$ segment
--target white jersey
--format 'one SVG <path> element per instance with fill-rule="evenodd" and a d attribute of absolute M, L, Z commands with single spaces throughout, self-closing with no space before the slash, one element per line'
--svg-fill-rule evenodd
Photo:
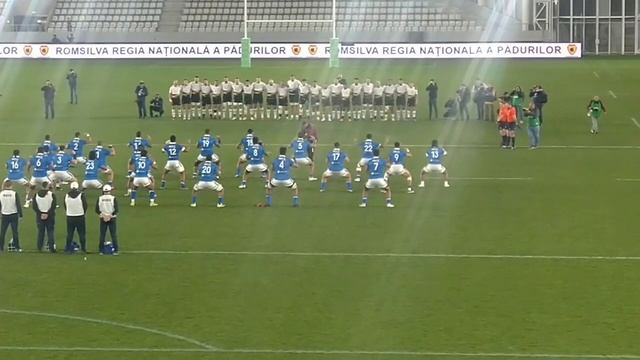
<path fill-rule="evenodd" d="M 281 97 L 286 97 L 288 94 L 289 88 L 286 86 L 281 86 L 277 88 L 278 95 Z"/>
<path fill-rule="evenodd" d="M 407 96 L 410 97 L 415 97 L 418 93 L 418 92 L 417 88 L 413 87 L 408 87 L 407 90 Z"/>
<path fill-rule="evenodd" d="M 203 84 L 203 85 L 201 89 L 201 93 L 204 95 L 209 95 L 211 92 L 211 85 L 209 84 Z"/>
<path fill-rule="evenodd" d="M 184 95 L 189 95 L 191 93 L 191 89 L 190 85 L 186 84 L 188 85 L 182 85 L 181 88 L 181 93 Z"/>
<path fill-rule="evenodd" d="M 394 95 L 396 90 L 396 86 L 394 85 L 385 85 L 384 88 L 384 94 L 388 96 L 393 95 Z"/>
<path fill-rule="evenodd" d="M 328 87 L 326 88 L 322 88 L 321 91 L 321 96 L 324 98 L 329 98 L 331 95 L 331 91 Z"/>
<path fill-rule="evenodd" d="M 223 81 L 221 84 L 221 88 L 224 93 L 230 93 L 232 90 L 232 83 L 228 81 Z"/>
<path fill-rule="evenodd" d="M 202 84 L 201 82 L 192 81 L 189 85 L 192 93 L 199 93 L 201 92 Z"/>
<path fill-rule="evenodd" d="M 321 92 L 322 88 L 318 85 L 315 85 L 310 87 L 310 92 L 312 96 L 319 96 Z"/>
<path fill-rule="evenodd" d="M 242 90 L 244 94 L 249 95 L 253 93 L 253 89 L 254 89 L 252 84 L 248 84 L 250 85 L 243 85 Z"/>
<path fill-rule="evenodd" d="M 233 94 L 238 94 L 242 93 L 242 91 L 243 85 L 238 83 L 239 84 L 233 83 L 232 86 L 232 90 Z"/>
<path fill-rule="evenodd" d="M 353 91 L 353 96 L 360 96 L 361 93 L 363 88 L 362 84 L 353 84 L 351 87 L 352 93 Z"/>
<path fill-rule="evenodd" d="M 362 90 L 364 94 L 370 95 L 373 93 L 374 85 L 371 83 L 367 84 L 365 84 L 362 86 Z"/>
<path fill-rule="evenodd" d="M 221 85 L 211 85 L 211 92 L 213 96 L 220 96 L 222 92 L 222 88 Z"/>
<path fill-rule="evenodd" d="M 333 85 L 329 85 L 329 90 L 330 90 L 332 95 L 336 95 L 336 96 L 341 94 L 343 87 L 343 85 L 339 84 L 331 84 Z"/>
<path fill-rule="evenodd" d="M 181 86 L 175 85 L 177 86 L 173 86 L 173 84 L 169 89 L 170 98 L 171 97 L 177 97 L 180 95 L 181 91 Z"/>
<path fill-rule="evenodd" d="M 398 95 L 402 95 L 406 94 L 408 86 L 405 84 L 399 84 L 401 85 L 396 85 L 396 89 L 395 87 L 396 92 Z"/>
<path fill-rule="evenodd" d="M 253 88 L 253 92 L 257 94 L 261 94 L 265 91 L 266 85 L 264 82 L 255 82 L 252 84 Z"/>
<path fill-rule="evenodd" d="M 341 95 L 343 99 L 349 99 L 351 96 L 351 89 L 347 87 L 347 88 L 342 89 L 341 94 Z"/>
<path fill-rule="evenodd" d="M 301 83 L 299 80 L 295 79 L 293 80 L 288 80 L 287 83 L 289 91 L 293 92 L 299 89 L 301 85 Z"/>
<path fill-rule="evenodd" d="M 384 90 L 385 89 L 381 86 L 375 86 L 373 89 L 373 93 L 375 97 L 379 97 L 383 96 Z"/>
<path fill-rule="evenodd" d="M 301 95 L 305 95 L 309 94 L 310 90 L 310 86 L 306 83 L 302 83 L 300 87 L 300 93 Z"/>
<path fill-rule="evenodd" d="M 272 96 L 276 94 L 277 92 L 277 86 L 274 84 L 268 84 L 265 86 L 267 94 Z"/>

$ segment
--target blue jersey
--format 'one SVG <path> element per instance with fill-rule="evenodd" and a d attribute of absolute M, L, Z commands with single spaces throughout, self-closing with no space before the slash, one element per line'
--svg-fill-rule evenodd
<path fill-rule="evenodd" d="M 134 151 L 131 158 L 130 159 L 130 164 L 135 164 L 135 163 L 141 156 L 141 152 L 139 151 Z"/>
<path fill-rule="evenodd" d="M 219 169 L 217 165 L 211 161 L 204 161 L 200 166 L 198 170 L 199 178 L 200 181 L 207 182 L 216 181 L 219 173 Z"/>
<path fill-rule="evenodd" d="M 264 163 L 264 159 L 266 155 L 266 151 L 265 151 L 263 146 L 258 144 L 254 144 L 247 153 L 247 157 L 248 163 L 253 165 L 262 164 Z"/>
<path fill-rule="evenodd" d="M 97 160 L 87 160 L 85 164 L 85 180 L 98 180 L 99 172 L 103 168 Z"/>
<path fill-rule="evenodd" d="M 134 169 L 135 177 L 149 177 L 151 171 L 154 164 L 154 161 L 148 157 L 140 156 L 134 163 Z"/>
<path fill-rule="evenodd" d="M 214 147 L 218 146 L 219 144 L 218 139 L 210 135 L 205 135 L 202 136 L 197 145 L 197 146 L 200 150 L 200 154 L 205 157 L 208 156 L 213 155 L 215 150 Z"/>
<path fill-rule="evenodd" d="M 53 165 L 55 171 L 68 171 L 70 167 L 73 160 L 72 156 L 68 154 L 63 152 L 58 152 L 54 157 Z"/>
<path fill-rule="evenodd" d="M 13 156 L 7 161 L 6 165 L 8 170 L 8 179 L 13 180 L 18 180 L 24 178 L 24 172 L 26 165 L 26 161 L 18 156 Z"/>
<path fill-rule="evenodd" d="M 128 146 L 132 148 L 132 151 L 139 151 L 151 148 L 151 145 L 148 140 L 140 137 L 136 137 L 128 143 Z"/>
<path fill-rule="evenodd" d="M 368 170 L 370 179 L 379 179 L 384 178 L 386 171 L 386 161 L 378 157 L 373 157 L 368 163 Z"/>
<path fill-rule="evenodd" d="M 42 144 L 43 147 L 47 147 L 49 148 L 49 152 L 50 154 L 54 154 L 58 151 L 58 147 L 57 146 L 53 141 L 49 140 L 44 140 Z"/>
<path fill-rule="evenodd" d="M 302 138 L 298 138 L 293 142 L 291 143 L 291 147 L 294 151 L 294 158 L 299 159 L 301 159 L 309 157 L 310 149 L 311 149 L 311 145 L 307 140 Z"/>
<path fill-rule="evenodd" d="M 67 146 L 67 148 L 71 149 L 72 152 L 74 157 L 84 157 L 84 147 L 87 143 L 87 141 L 83 139 L 76 137 L 71 140 Z"/>
<path fill-rule="evenodd" d="M 439 165 L 443 163 L 444 157 L 445 157 L 447 153 L 443 148 L 439 147 L 431 147 L 427 152 L 426 154 L 428 161 L 429 164 Z"/>
<path fill-rule="evenodd" d="M 185 152 L 185 147 L 179 144 L 173 143 L 169 143 L 164 146 L 162 150 L 167 156 L 169 161 L 181 160 L 180 159 L 181 154 L 184 150 Z"/>
<path fill-rule="evenodd" d="M 380 148 L 380 144 L 370 139 L 366 139 L 361 145 L 362 153 L 362 158 L 366 158 L 367 159 L 373 158 L 373 151 L 374 149 L 378 149 Z"/>
<path fill-rule="evenodd" d="M 33 169 L 33 177 L 39 178 L 47 176 L 47 172 L 50 167 L 50 160 L 48 156 L 44 154 L 35 154 L 31 159 L 30 164 Z"/>
<path fill-rule="evenodd" d="M 292 159 L 288 158 L 284 155 L 280 155 L 272 162 L 273 172 L 274 173 L 273 178 L 276 180 L 287 180 L 291 179 L 291 168 L 294 167 L 294 162 Z"/>
<path fill-rule="evenodd" d="M 253 141 L 254 135 L 252 134 L 248 134 L 240 140 L 240 145 L 242 149 L 245 154 L 250 150 L 253 145 Z"/>
<path fill-rule="evenodd" d="M 330 171 L 341 171 L 345 169 L 345 162 L 347 158 L 347 154 L 343 152 L 339 149 L 335 149 L 329 153 L 327 157 L 329 166 L 328 167 Z"/>
<path fill-rule="evenodd" d="M 406 151 L 403 150 L 399 148 L 394 148 L 390 154 L 389 155 L 389 162 L 393 165 L 404 165 L 406 160 L 407 155 Z"/>
<path fill-rule="evenodd" d="M 99 166 L 104 167 L 108 166 L 107 164 L 107 160 L 109 156 L 110 156 L 112 152 L 108 149 L 101 146 L 95 146 L 97 147 L 93 150 L 96 154 L 96 161 L 101 165 Z"/>

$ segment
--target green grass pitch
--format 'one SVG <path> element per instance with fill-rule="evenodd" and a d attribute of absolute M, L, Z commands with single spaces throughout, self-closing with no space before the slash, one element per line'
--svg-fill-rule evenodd
<path fill-rule="evenodd" d="M 120 257 L 48 255 L 31 252 L 0 255 L 0 359 L 373 359 L 445 359 L 514 358 L 534 354 L 548 358 L 587 358 L 582 355 L 640 355 L 639 289 L 638 182 L 616 179 L 639 179 L 640 130 L 631 118 L 640 119 L 636 87 L 640 80 L 640 63 L 634 58 L 590 58 L 577 61 L 343 61 L 338 71 L 319 61 L 255 61 L 252 69 L 240 69 L 239 62 L 171 61 L 1 61 L 0 150 L 3 160 L 17 147 L 28 157 L 47 132 L 58 142 L 66 143 L 77 129 L 115 146 L 119 154 L 110 160 L 121 190 L 129 151 L 123 146 L 139 129 L 153 138 L 152 156 L 163 166 L 160 144 L 173 133 L 180 141 L 195 140 L 207 126 L 221 136 L 227 208 L 216 209 L 214 192 L 201 193 L 198 208 L 189 208 L 190 192 L 178 190 L 177 177 L 169 177 L 169 190 L 159 191 L 157 208 L 147 208 L 146 193 L 141 191 L 138 207 L 130 209 L 119 191 L 122 208 L 119 229 L 122 252 Z M 481 77 L 501 89 L 542 83 L 549 94 L 540 150 L 528 151 L 525 131 L 518 132 L 518 151 L 499 150 L 496 126 L 483 122 L 427 121 L 423 96 L 417 123 L 317 123 L 322 145 L 340 141 L 354 161 L 360 158 L 355 144 L 369 131 L 382 142 L 413 145 L 409 167 L 416 178 L 424 163 L 424 149 L 436 137 L 450 152 L 446 162 L 453 186 L 446 190 L 438 178 L 411 196 L 399 177 L 392 180 L 396 209 L 385 209 L 382 193 L 373 192 L 367 209 L 358 208 L 360 187 L 347 194 L 341 181 L 331 182 L 328 193 L 319 193 L 319 183 L 308 183 L 305 170 L 296 170 L 301 190 L 301 208 L 292 209 L 288 191 L 275 191 L 273 209 L 255 208 L 265 197 L 255 178 L 246 190 L 239 190 L 233 172 L 238 153 L 233 146 L 251 126 L 272 152 L 295 136 L 299 123 L 291 121 L 204 121 L 138 120 L 132 91 L 139 80 L 145 80 L 151 91 L 165 96 L 171 80 L 197 76 L 221 79 L 223 75 L 285 79 L 290 73 L 324 82 L 338 75 L 383 80 L 400 77 L 416 82 L 422 92 L 431 76 L 440 82 L 440 106 L 461 82 Z M 598 136 L 590 135 L 585 105 L 594 94 L 602 97 L 608 109 Z M 58 86 L 57 119 L 45 122 L 39 86 L 48 78 Z M 79 106 L 70 106 L 64 76 L 70 66 L 79 72 Z M 21 223 L 23 247 L 35 249 L 34 214 L 30 209 Z M 90 251 L 97 250 L 97 217 L 88 214 Z M 58 210 L 57 244 L 61 245 L 66 231 L 63 212 Z M 317 158 L 324 159 L 329 146 L 321 146 Z M 184 155 L 183 162 L 190 166 L 196 154 Z M 90 192 L 89 199 L 93 205 L 98 193 Z"/>

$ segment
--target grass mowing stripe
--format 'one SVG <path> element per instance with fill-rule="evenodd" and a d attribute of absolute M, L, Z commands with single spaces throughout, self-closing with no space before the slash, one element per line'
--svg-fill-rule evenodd
<path fill-rule="evenodd" d="M 18 310 L 6 309 L 0 309 L 0 313 L 43 317 L 56 318 L 70 320 L 74 320 L 118 327 L 134 330 L 137 330 L 183 341 L 200 347 L 204 349 L 216 349 L 213 347 L 194 339 L 163 331 L 136 325 L 128 324 L 105 320 L 69 315 L 50 313 Z"/>
<path fill-rule="evenodd" d="M 490 358 L 520 358 L 524 359 L 547 358 L 586 359 L 640 359 L 640 355 L 620 354 L 564 354 L 530 353 L 483 353 L 449 352 L 409 351 L 396 351 L 338 350 L 314 350 L 260 349 L 202 349 L 180 348 L 131 348 L 83 347 L 48 347 L 26 346 L 0 346 L 0 351 L 16 351 L 33 352 L 37 351 L 50 352 L 117 352 L 160 353 L 229 353 L 260 354 L 274 354 L 317 355 L 383 356 L 416 357 L 455 357 Z"/>
<path fill-rule="evenodd" d="M 428 253 L 351 253 L 329 252 L 289 252 L 267 251 L 217 251 L 195 250 L 191 251 L 187 250 L 183 251 L 177 250 L 132 250 L 126 253 L 131 254 L 164 255 L 212 255 L 253 256 L 282 256 L 315 257 L 350 257 L 391 258 L 441 258 L 464 259 L 496 259 L 551 260 L 576 260 L 599 261 L 640 261 L 640 256 L 614 256 L 562 255 L 521 255 L 499 254 L 450 254 Z"/>
<path fill-rule="evenodd" d="M 633 117 L 631 117 L 631 121 L 636 125 L 636 127 L 640 128 L 640 123 L 638 123 L 637 119 Z"/>

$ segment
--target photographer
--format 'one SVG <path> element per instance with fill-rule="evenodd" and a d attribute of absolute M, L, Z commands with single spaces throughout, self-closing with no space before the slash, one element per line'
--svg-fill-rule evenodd
<path fill-rule="evenodd" d="M 543 106 L 547 103 L 548 99 L 547 93 L 544 90 L 541 85 L 536 85 L 530 90 L 529 95 L 533 104 L 539 120 L 541 127 L 543 123 Z"/>

